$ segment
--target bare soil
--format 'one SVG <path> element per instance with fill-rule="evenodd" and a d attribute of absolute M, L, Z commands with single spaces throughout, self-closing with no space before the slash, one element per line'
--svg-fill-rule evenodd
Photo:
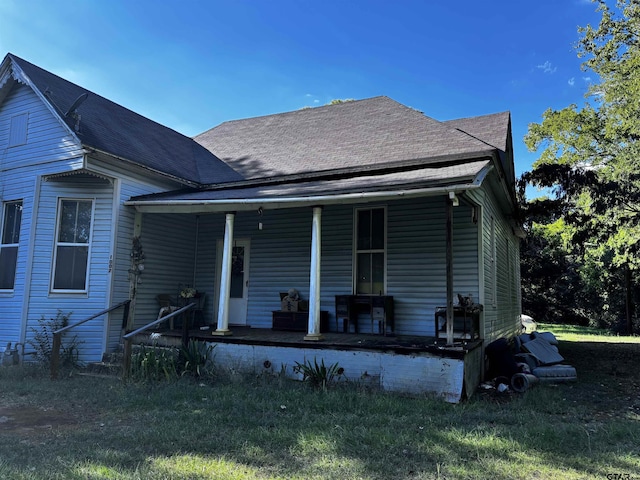
<path fill-rule="evenodd" d="M 578 380 L 567 392 L 576 403 L 587 406 L 593 413 L 595 417 L 627 416 L 631 413 L 640 415 L 640 343 L 572 342 L 560 342 L 559 348 L 561 355 L 565 357 L 565 363 L 573 365 L 577 369 Z"/>
<path fill-rule="evenodd" d="M 67 427 L 73 428 L 79 421 L 69 414 L 46 408 L 36 408 L 29 406 L 14 406 L 12 407 L 0 407 L 0 428 L 5 432 L 13 432 L 17 433 L 22 437 L 34 433 L 50 430 L 54 428 Z"/>

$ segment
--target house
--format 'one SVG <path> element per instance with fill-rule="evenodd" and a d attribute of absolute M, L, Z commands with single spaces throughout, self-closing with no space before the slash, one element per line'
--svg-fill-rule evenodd
<path fill-rule="evenodd" d="M 441 122 L 386 97 L 381 97 L 224 123 L 190 139 L 9 53 L 0 66 L 0 198 L 2 202 L 2 243 L 0 247 L 0 342 L 26 342 L 38 324 L 38 319 L 72 311 L 72 322 L 85 319 L 123 300 L 133 300 L 125 331 L 143 326 L 158 318 L 158 294 L 170 294 L 178 301 L 181 290 L 194 287 L 203 298 L 198 321 L 210 341 L 218 342 L 217 360 L 253 369 L 268 364 L 285 368 L 314 355 L 339 363 L 355 378 L 371 374 L 388 390 L 433 391 L 454 402 L 470 392 L 482 376 L 482 347 L 494 339 L 518 333 L 520 323 L 519 233 L 509 112 Z M 112 311 L 75 329 L 82 342 L 81 358 L 90 362 L 119 347 L 123 333 L 122 315 Z M 364 334 L 367 339 L 422 338 L 426 348 L 405 350 L 388 347 L 338 346 L 330 338 L 353 338 Z M 281 293 L 297 289 L 309 311 L 281 315 Z M 468 310 L 454 305 L 458 296 L 473 298 L 474 312 L 460 324 L 457 314 Z M 275 330 L 276 322 L 291 322 L 300 333 Z M 441 335 L 438 314 L 447 327 Z M 254 340 L 245 340 L 248 329 Z"/>

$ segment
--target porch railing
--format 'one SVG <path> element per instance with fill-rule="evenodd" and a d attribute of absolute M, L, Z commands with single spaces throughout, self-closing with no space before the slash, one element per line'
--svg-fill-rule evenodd
<path fill-rule="evenodd" d="M 64 327 L 53 332 L 52 350 L 51 354 L 50 371 L 51 379 L 54 380 L 58 378 L 58 374 L 60 359 L 60 351 L 62 338 L 62 334 L 89 321 L 106 314 L 121 307 L 124 307 L 123 318 L 123 324 L 126 324 L 129 315 L 129 311 L 131 300 L 126 300 L 99 312 L 79 322 Z"/>
<path fill-rule="evenodd" d="M 123 336 L 124 345 L 123 360 L 123 378 L 125 379 L 129 376 L 131 367 L 132 347 L 133 337 L 139 334 L 164 322 L 169 321 L 174 318 L 185 313 L 196 306 L 194 302 L 189 304 L 163 317 L 157 319 L 135 330 L 130 332 Z M 183 346 L 186 346 L 188 342 L 188 320 L 185 315 L 182 322 L 182 342 Z"/>

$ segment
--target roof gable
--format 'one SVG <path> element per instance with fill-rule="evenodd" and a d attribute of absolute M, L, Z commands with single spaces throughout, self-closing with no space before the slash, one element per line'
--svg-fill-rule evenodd
<path fill-rule="evenodd" d="M 511 120 L 509 111 L 475 117 L 452 120 L 445 122 L 448 125 L 468 133 L 496 147 L 499 151 L 499 156 L 501 167 L 505 175 L 505 179 L 510 190 L 514 189 L 515 181 L 515 168 L 513 154 L 511 131 Z M 510 193 L 515 199 L 515 192 Z"/>
<path fill-rule="evenodd" d="M 451 120 L 443 122 L 447 126 L 461 130 L 495 147 L 504 152 L 508 150 L 508 127 L 510 123 L 510 112 L 502 112 L 498 113 L 480 116 Z"/>
<path fill-rule="evenodd" d="M 474 158 L 491 155 L 495 147 L 464 132 L 428 117 L 387 97 L 382 96 L 363 100 L 266 116 L 226 122 L 195 137 L 197 141 L 221 158 L 247 179 L 267 178 L 277 176 L 324 172 L 340 169 L 369 167 L 376 168 L 416 159 L 423 165 L 449 161 L 453 158 Z"/>
<path fill-rule="evenodd" d="M 22 72 L 32 86 L 57 114 L 63 123 L 69 127 L 85 147 L 109 154 L 126 162 L 140 166 L 146 169 L 190 183 L 208 183 L 232 181 L 242 179 L 235 171 L 192 139 L 153 121 L 30 63 L 12 54 L 8 54 L 7 59 Z M 77 115 L 70 109 L 78 99 Z"/>

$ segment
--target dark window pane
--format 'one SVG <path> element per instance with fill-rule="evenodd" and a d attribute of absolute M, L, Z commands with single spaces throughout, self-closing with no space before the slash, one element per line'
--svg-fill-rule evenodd
<path fill-rule="evenodd" d="M 89 239 L 91 220 L 91 211 L 92 201 L 62 201 L 60 217 L 60 227 L 58 241 L 62 243 L 88 243 Z"/>
<path fill-rule="evenodd" d="M 85 290 L 88 255 L 88 247 L 75 247 L 59 246 L 57 249 L 54 283 L 54 289 L 59 290 Z"/>
<path fill-rule="evenodd" d="M 357 271 L 356 294 L 372 294 L 371 275 L 371 254 L 365 253 L 359 253 L 357 256 Z"/>
<path fill-rule="evenodd" d="M 232 252 L 231 278 L 230 285 L 230 298 L 242 298 L 244 291 L 244 255 L 245 257 L 244 247 L 233 247 Z"/>
<path fill-rule="evenodd" d="M 75 243 L 89 243 L 90 230 L 91 226 L 92 202 L 90 201 L 80 201 L 78 204 L 78 216 L 76 230 L 76 236 Z"/>
<path fill-rule="evenodd" d="M 372 234 L 371 247 L 373 249 L 385 249 L 384 241 L 385 233 L 384 222 L 384 209 L 381 208 L 372 210 L 372 222 L 371 236 Z"/>
<path fill-rule="evenodd" d="M 371 248 L 371 210 L 362 210 L 358 211 L 357 226 L 357 250 L 367 250 Z"/>
<path fill-rule="evenodd" d="M 77 202 L 73 201 L 63 201 L 61 206 L 60 219 L 60 223 L 58 241 L 65 243 L 75 243 L 75 231 L 77 212 Z"/>
<path fill-rule="evenodd" d="M 372 281 L 372 294 L 380 294 L 384 293 L 384 253 L 374 253 L 371 260 L 372 266 L 372 275 L 371 273 Z"/>
<path fill-rule="evenodd" d="M 14 289 L 16 266 L 18 247 L 5 247 L 0 250 L 0 289 Z"/>
<path fill-rule="evenodd" d="M 3 229 L 2 240 L 2 244 L 15 244 L 19 242 L 19 238 L 21 222 L 22 208 L 22 202 L 14 202 L 5 204 L 5 212 Z"/>

